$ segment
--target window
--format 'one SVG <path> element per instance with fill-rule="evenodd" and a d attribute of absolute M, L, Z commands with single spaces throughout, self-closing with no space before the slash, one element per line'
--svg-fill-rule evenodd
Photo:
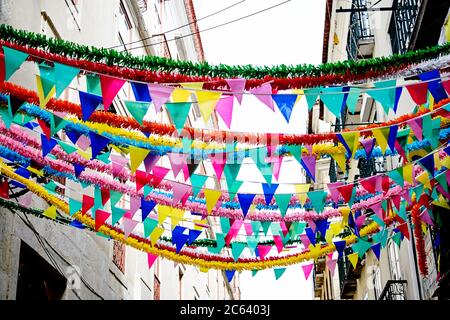
<path fill-rule="evenodd" d="M 393 280 L 401 280 L 402 278 L 400 264 L 399 251 L 397 245 L 392 241 L 391 240 L 388 246 L 389 262 L 390 266 L 391 278 Z"/>
<path fill-rule="evenodd" d="M 120 6 L 119 10 L 121 17 L 121 27 L 125 28 L 124 29 L 124 30 L 128 30 L 132 29 L 132 25 L 131 20 L 129 17 L 124 4 L 123 1 L 120 1 Z"/>
<path fill-rule="evenodd" d="M 391 38 L 392 50 L 394 54 L 401 54 L 405 53 L 408 49 L 410 40 L 415 26 L 416 21 L 419 11 L 421 0 L 394 0 L 393 6 L 395 9 L 392 14 L 388 32 Z"/>
<path fill-rule="evenodd" d="M 375 294 L 375 299 L 378 299 L 381 295 L 382 290 L 381 279 L 381 275 L 379 266 L 375 266 L 377 267 L 373 267 L 373 282 Z"/>
<path fill-rule="evenodd" d="M 113 241 L 113 262 L 117 267 L 124 275 L 125 272 L 125 244 L 121 243 L 117 241 Z"/>

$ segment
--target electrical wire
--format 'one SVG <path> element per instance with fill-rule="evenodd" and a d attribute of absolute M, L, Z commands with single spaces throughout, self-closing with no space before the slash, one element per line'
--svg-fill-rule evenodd
<path fill-rule="evenodd" d="M 235 3 L 229 6 L 212 13 L 188 23 L 160 33 L 161 34 L 166 34 L 178 30 L 196 23 L 199 21 L 203 20 L 223 12 L 236 6 L 248 0 L 242 0 L 240 1 Z M 153 36 L 146 37 L 141 39 L 126 43 L 113 46 L 106 48 L 108 49 L 112 49 L 144 41 L 152 38 L 157 35 L 151 35 Z"/>
<path fill-rule="evenodd" d="M 142 48 L 155 46 L 158 45 L 169 42 L 175 41 L 179 39 L 185 38 L 193 35 L 212 30 L 220 27 L 228 25 L 232 23 L 237 22 L 256 15 L 270 10 L 287 3 L 291 1 L 292 0 L 287 0 L 282 2 L 281 2 L 271 6 L 252 13 L 242 17 L 231 20 L 218 25 L 194 32 L 164 41 L 162 41 L 152 44 L 144 45 L 127 49 L 121 51 L 128 51 Z"/>

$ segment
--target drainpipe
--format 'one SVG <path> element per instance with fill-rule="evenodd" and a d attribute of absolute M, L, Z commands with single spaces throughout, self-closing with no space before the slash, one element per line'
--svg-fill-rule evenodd
<path fill-rule="evenodd" d="M 145 46 L 144 48 L 148 56 L 152 56 L 156 55 L 150 41 L 151 37 L 151 35 L 147 29 L 146 26 L 142 13 L 138 5 L 137 1 L 131 0 L 126 0 L 126 1 L 128 8 L 132 9 L 131 12 L 139 34 L 140 38 L 146 40 L 142 40 L 142 41 Z"/>

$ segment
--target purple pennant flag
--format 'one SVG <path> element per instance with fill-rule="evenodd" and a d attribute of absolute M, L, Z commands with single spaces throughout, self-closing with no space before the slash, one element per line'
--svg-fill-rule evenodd
<path fill-rule="evenodd" d="M 262 183 L 263 190 L 265 198 L 266 205 L 269 205 L 274 195 L 277 188 L 278 188 L 278 184 L 272 183 L 273 184 Z"/>
<path fill-rule="evenodd" d="M 336 189 L 339 187 L 345 184 L 342 182 L 335 182 L 333 183 L 328 183 L 328 185 L 327 186 L 332 198 L 333 202 L 337 204 L 339 200 L 340 192 Z"/>
<path fill-rule="evenodd" d="M 434 226 L 434 224 L 429 214 L 428 209 L 424 209 L 421 214 L 420 217 L 421 220 L 426 223 L 432 226 Z"/>
<path fill-rule="evenodd" d="M 267 106 L 273 111 L 275 111 L 273 103 L 272 94 L 272 88 L 270 83 L 265 83 L 260 86 L 252 89 L 249 91 L 256 96 L 255 97 Z"/>
<path fill-rule="evenodd" d="M 364 147 L 366 154 L 366 158 L 368 159 L 370 158 L 375 145 L 375 138 L 369 138 L 360 141 L 361 145 Z"/>
<path fill-rule="evenodd" d="M 381 201 L 379 201 L 369 206 L 374 212 L 381 220 L 385 220 L 384 219 L 382 207 Z"/>
<path fill-rule="evenodd" d="M 419 141 L 421 141 L 423 140 L 422 129 L 422 118 L 417 118 L 419 119 L 412 119 L 407 121 L 408 126 L 410 127 Z"/>
<path fill-rule="evenodd" d="M 98 154 L 110 143 L 110 139 L 109 139 L 91 131 L 90 130 L 89 135 L 91 143 L 92 153 L 91 160 L 95 159 Z"/>
<path fill-rule="evenodd" d="M 301 160 L 301 163 L 304 168 L 313 181 L 315 181 L 315 175 L 316 159 L 316 155 L 312 155 L 308 156 L 303 156 Z"/>
<path fill-rule="evenodd" d="M 219 100 L 216 105 L 215 110 L 221 117 L 225 123 L 228 128 L 230 129 L 232 120 L 234 101 L 233 96 L 226 96 L 219 99 Z"/>
<path fill-rule="evenodd" d="M 157 162 L 159 160 L 160 156 L 156 154 L 153 154 L 149 153 L 144 160 L 144 164 L 146 172 L 146 173 L 150 173 L 154 166 Z"/>
<path fill-rule="evenodd" d="M 130 197 L 130 207 L 129 216 L 132 217 L 136 211 L 140 209 L 141 207 L 141 198 L 137 197 Z"/>
<path fill-rule="evenodd" d="M 308 248 L 310 243 L 308 236 L 305 234 L 301 234 L 300 236 L 302 244 L 303 244 L 305 248 Z"/>
<path fill-rule="evenodd" d="M 239 104 L 241 104 L 245 87 L 246 79 L 242 78 L 238 78 L 234 79 L 226 79 L 226 81 L 231 90 L 233 94 L 236 98 L 238 100 Z"/>
<path fill-rule="evenodd" d="M 173 196 L 172 203 L 175 204 L 176 204 L 182 200 L 185 195 L 185 194 L 189 192 L 191 188 L 191 185 L 176 182 L 172 182 L 173 188 Z"/>
<path fill-rule="evenodd" d="M 150 92 L 150 96 L 153 102 L 155 109 L 156 112 L 160 112 L 161 110 L 162 105 L 166 103 L 169 99 L 173 90 L 174 90 L 174 87 L 166 86 L 155 84 L 148 84 L 148 87 Z"/>

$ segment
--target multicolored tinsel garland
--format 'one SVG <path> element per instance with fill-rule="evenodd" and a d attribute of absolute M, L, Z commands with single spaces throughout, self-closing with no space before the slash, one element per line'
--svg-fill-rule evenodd
<path fill-rule="evenodd" d="M 163 257 L 176 262 L 197 266 L 202 268 L 228 270 L 259 270 L 282 266 L 290 265 L 317 258 L 335 251 L 335 245 L 329 244 L 313 251 L 309 251 L 282 257 L 270 257 L 263 260 L 242 258 L 235 262 L 232 257 L 222 257 L 191 252 L 186 250 L 176 253 L 174 248 L 158 244 L 154 246 L 147 240 L 131 234 L 127 238 L 119 229 L 104 224 L 97 230 L 105 235 L 117 241 L 124 243 L 137 249 L 143 251 Z M 25 185 L 31 191 L 67 215 L 71 214 L 67 203 L 50 194 L 46 189 L 33 181 L 25 178 L 13 172 L 9 166 L 0 161 L 0 173 L 4 174 L 10 178 Z M 91 217 L 78 212 L 71 216 L 92 230 L 95 230 L 95 220 Z M 361 237 L 375 233 L 379 231 L 379 225 L 373 222 L 360 230 Z M 347 246 L 356 242 L 358 238 L 354 234 L 341 239 L 346 241 Z"/>
<path fill-rule="evenodd" d="M 443 45 L 415 51 L 411 51 L 401 55 L 396 54 L 389 57 L 379 57 L 355 61 L 351 60 L 332 63 L 327 63 L 317 66 L 304 64 L 295 66 L 282 65 L 270 67 L 257 67 L 249 65 L 241 66 L 230 66 L 222 64 L 214 66 L 205 62 L 195 63 L 188 61 L 175 60 L 154 56 L 135 57 L 127 52 L 119 52 L 110 49 L 89 47 L 58 39 L 48 38 L 44 35 L 15 29 L 8 25 L 2 24 L 0 28 L 0 39 L 20 45 L 32 48 L 39 48 L 55 54 L 62 55 L 76 59 L 97 62 L 103 62 L 110 66 L 118 66 L 158 72 L 181 74 L 189 76 L 200 76 L 230 78 L 242 77 L 250 79 L 255 78 L 267 81 L 273 78 L 318 77 L 324 77 L 334 75 L 354 77 L 363 74 L 365 78 L 372 78 L 374 73 L 391 73 L 395 70 L 405 68 L 409 65 L 450 53 L 450 44 Z"/>
<path fill-rule="evenodd" d="M 411 212 L 411 217 L 414 228 L 414 232 L 415 238 L 418 262 L 419 269 L 422 276 L 427 277 L 428 273 L 427 256 L 425 250 L 425 242 L 423 237 L 422 228 L 422 222 L 420 216 L 420 209 L 424 203 L 420 201 L 413 205 Z M 425 196 L 427 195 L 422 195 Z"/>
<path fill-rule="evenodd" d="M 227 131 L 211 131 L 189 127 L 185 127 L 182 131 L 181 136 L 207 142 L 215 141 L 216 142 L 235 142 L 246 143 L 251 142 L 257 144 L 271 144 L 271 137 L 277 136 L 277 143 L 283 145 L 295 145 L 300 144 L 311 145 L 323 142 L 338 142 L 337 133 L 305 134 L 272 134 L 242 133 Z M 116 128 L 133 129 L 152 134 L 172 136 L 179 136 L 176 129 L 173 125 L 163 124 L 155 122 L 144 121 L 142 126 L 134 119 L 103 111 L 95 111 L 89 119 L 91 122 L 106 124 Z M 0 83 L 0 93 L 14 96 L 28 103 L 36 105 L 40 105 L 36 92 L 28 90 L 24 88 L 8 82 Z M 52 111 L 61 112 L 66 112 L 74 115 L 81 119 L 82 115 L 81 105 L 53 98 L 47 103 L 46 108 Z M 359 127 L 353 131 L 358 131 L 383 127 L 400 124 L 430 112 L 431 111 L 425 109 L 413 114 L 407 114 L 386 122 Z M 450 102 L 450 98 L 442 100 L 434 106 L 434 116 L 443 116 L 446 112 L 442 107 Z M 371 130 L 361 132 L 361 137 L 367 137 L 371 135 Z M 346 133 L 351 130 L 345 130 Z"/>

